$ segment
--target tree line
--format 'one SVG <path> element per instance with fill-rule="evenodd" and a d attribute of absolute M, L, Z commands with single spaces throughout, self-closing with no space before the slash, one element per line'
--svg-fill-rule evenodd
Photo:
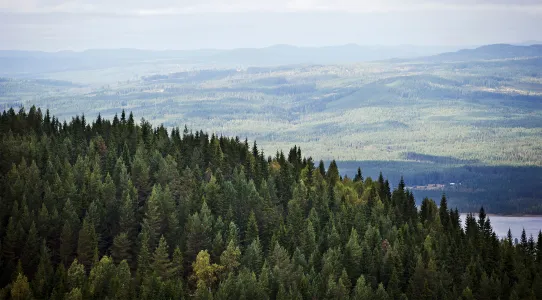
<path fill-rule="evenodd" d="M 542 299 L 542 232 L 536 240 L 523 234 L 519 243 L 513 243 L 511 235 L 500 240 L 493 231 L 489 220 L 482 207 L 478 216 L 469 215 L 463 227 L 457 209 L 449 208 L 444 194 L 438 205 L 427 197 L 418 209 L 413 195 L 401 180 L 394 190 L 382 175 L 375 179 L 364 177 L 360 169 L 353 178 L 340 175 L 335 160 L 326 166 L 303 156 L 299 147 L 267 157 L 254 142 L 177 128 L 154 127 L 143 119 L 136 124 L 132 113 L 109 120 L 98 117 L 89 123 L 84 116 L 75 116 L 68 124 L 33 106 L 29 111 L 3 111 L 0 121 L 0 299 L 359 299 Z"/>

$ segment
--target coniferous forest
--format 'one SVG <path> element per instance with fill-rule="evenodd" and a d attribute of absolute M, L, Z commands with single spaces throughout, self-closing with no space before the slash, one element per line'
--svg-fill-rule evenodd
<path fill-rule="evenodd" d="M 261 152 L 255 142 L 179 129 L 154 128 L 145 120 L 136 122 L 133 115 L 123 113 L 112 120 L 100 118 L 89 120 L 77 115 L 68 124 L 33 106 L 29 111 L 3 111 L 0 120 L 0 299 L 356 299 L 542 299 L 542 232 L 536 237 L 523 235 L 516 245 L 510 236 L 498 239 L 482 207 L 478 216 L 471 215 L 461 224 L 458 211 L 448 206 L 445 195 L 438 203 L 426 198 L 419 209 L 403 181 L 390 183 L 382 177 L 365 179 L 360 169 L 354 178 L 342 177 L 334 161 L 327 166 L 304 157 L 298 147 L 272 154 Z"/>

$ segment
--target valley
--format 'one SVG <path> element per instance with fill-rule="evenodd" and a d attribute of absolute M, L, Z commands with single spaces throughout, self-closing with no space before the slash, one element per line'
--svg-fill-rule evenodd
<path fill-rule="evenodd" d="M 254 141 L 269 155 L 295 145 L 317 160 L 337 160 L 346 174 L 360 166 L 373 177 L 383 170 L 395 185 L 403 174 L 410 186 L 462 182 L 464 189 L 447 187 L 439 190 L 415 190 L 416 194 L 432 196 L 447 193 L 454 204 L 465 210 L 484 204 L 497 212 L 542 212 L 536 200 L 541 197 L 538 187 L 542 177 L 542 84 L 540 71 L 542 64 L 540 48 L 494 45 L 471 50 L 426 57 L 332 64 L 302 63 L 278 66 L 271 63 L 254 66 L 250 63 L 257 60 L 230 59 L 213 68 L 200 64 L 196 59 L 176 61 L 169 57 L 159 57 L 149 61 L 130 57 L 135 62 L 128 65 L 108 65 L 107 60 L 93 68 L 79 66 L 63 71 L 55 69 L 41 73 L 6 74 L 0 83 L 0 107 L 22 106 L 27 107 L 34 105 L 46 108 L 63 120 L 84 112 L 88 117 L 100 116 L 111 118 L 122 110 L 130 111 L 156 125 L 202 130 L 225 136 L 236 136 Z M 520 175 L 511 179 L 510 170 Z M 287 62 L 278 55 L 277 62 Z"/>

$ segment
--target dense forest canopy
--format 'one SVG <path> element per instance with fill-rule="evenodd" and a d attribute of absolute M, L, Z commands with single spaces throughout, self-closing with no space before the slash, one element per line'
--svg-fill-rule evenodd
<path fill-rule="evenodd" d="M 542 299 L 542 232 L 535 238 L 523 234 L 518 244 L 513 243 L 511 235 L 501 240 L 493 232 L 490 221 L 482 208 L 477 218 L 470 214 L 461 225 L 458 211 L 448 206 L 444 195 L 438 206 L 432 199 L 424 199 L 419 209 L 402 178 L 394 191 L 382 175 L 375 179 L 365 177 L 359 169 L 354 177 L 340 176 L 335 160 L 326 166 L 303 156 L 299 147 L 267 157 L 254 142 L 177 128 L 169 132 L 164 126 L 154 127 L 143 119 L 137 124 L 132 114 L 116 116 L 112 121 L 101 118 L 89 121 L 83 116 L 75 116 L 68 124 L 33 106 L 29 111 L 5 110 L 0 117 L 0 274 L 1 298 L 24 299 L 421 299 Z"/>

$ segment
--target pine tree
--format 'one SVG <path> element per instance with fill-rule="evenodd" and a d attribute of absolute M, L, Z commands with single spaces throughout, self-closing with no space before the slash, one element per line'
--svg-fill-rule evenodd
<path fill-rule="evenodd" d="M 400 285 L 401 285 L 398 268 L 397 269 L 395 265 L 393 265 L 389 281 L 388 282 L 387 291 L 390 298 L 395 299 L 400 297 L 401 293 Z"/>
<path fill-rule="evenodd" d="M 175 277 L 180 279 L 183 275 L 184 271 L 183 259 L 183 255 L 179 247 L 177 246 L 174 250 L 172 260 L 172 275 Z"/>
<path fill-rule="evenodd" d="M 317 247 L 316 232 L 312 222 L 308 218 L 306 224 L 306 231 L 303 236 L 304 236 L 305 240 L 302 245 L 303 251 L 304 249 L 304 253 L 308 258 L 316 249 L 317 251 Z"/>
<path fill-rule="evenodd" d="M 20 237 L 19 232 L 16 228 L 15 220 L 12 215 L 9 220 L 4 239 L 3 238 L 2 252 L 4 263 L 8 263 L 13 262 L 18 258 L 18 252 L 20 248 L 19 245 Z"/>
<path fill-rule="evenodd" d="M 232 221 L 229 223 L 228 230 L 226 240 L 228 243 L 232 240 L 235 245 L 238 245 L 240 241 L 239 236 L 239 229 L 236 224 Z"/>
<path fill-rule="evenodd" d="M 244 244 L 248 246 L 248 245 L 254 241 L 254 240 L 259 239 L 259 232 L 256 217 L 253 211 L 251 211 L 246 227 L 245 241 Z"/>
<path fill-rule="evenodd" d="M 157 245 L 160 237 L 163 233 L 162 230 L 162 226 L 164 217 L 160 205 L 160 199 L 162 191 L 162 187 L 158 185 L 153 187 L 151 195 L 148 200 L 146 204 L 145 215 L 142 227 L 148 232 L 149 236 L 149 245 L 150 249 L 154 249 Z"/>
<path fill-rule="evenodd" d="M 359 243 L 358 233 L 355 228 L 352 228 L 348 242 L 345 248 L 345 260 L 344 265 L 346 266 L 350 280 L 353 281 L 361 275 L 361 268 L 360 264 L 362 256 L 362 249 Z"/>
<path fill-rule="evenodd" d="M 220 258 L 220 262 L 222 266 L 223 266 L 226 273 L 226 274 L 234 272 L 239 266 L 240 264 L 240 260 L 241 252 L 239 248 L 240 247 L 236 245 L 234 240 L 230 240 L 226 249 L 221 255 Z"/>
<path fill-rule="evenodd" d="M 158 246 L 155 251 L 153 255 L 152 270 L 161 281 L 167 281 L 173 274 L 174 270 L 171 261 L 169 257 L 169 248 L 165 239 L 164 236 L 161 236 Z"/>
<path fill-rule="evenodd" d="M 378 287 L 373 299 L 378 300 L 388 300 L 389 298 L 389 297 L 382 283 L 381 282 L 378 286 Z"/>
<path fill-rule="evenodd" d="M 448 211 L 447 199 L 445 195 L 446 194 L 443 194 L 441 200 L 439 208 L 439 215 L 441 223 L 444 229 L 447 230 L 451 221 L 450 218 Z"/>
<path fill-rule="evenodd" d="M 374 298 L 373 293 L 371 287 L 367 284 L 363 275 L 362 275 L 357 279 L 355 287 L 353 292 L 352 299 L 357 300 L 369 300 Z"/>
<path fill-rule="evenodd" d="M 83 265 L 79 263 L 77 259 L 75 259 L 70 266 L 67 272 L 67 290 L 71 290 L 76 289 L 82 290 L 84 288 L 86 280 L 86 273 Z"/>
<path fill-rule="evenodd" d="M 146 278 L 150 270 L 151 258 L 149 247 L 149 235 L 147 231 L 143 230 L 140 234 L 140 248 L 138 253 L 137 264 L 137 282 L 140 283 Z"/>
<path fill-rule="evenodd" d="M 185 233 L 186 239 L 186 252 L 187 262 L 193 261 L 201 250 L 210 249 L 211 245 L 212 237 L 213 218 L 207 205 L 204 200 L 200 212 L 197 212 L 190 216 L 186 225 Z"/>
<path fill-rule="evenodd" d="M 116 236 L 120 230 L 119 226 L 120 216 L 120 212 L 122 204 L 121 198 L 116 198 L 116 187 L 111 177 L 108 172 L 104 181 L 102 188 L 102 198 L 105 205 L 105 212 L 106 236 L 111 237 Z"/>
<path fill-rule="evenodd" d="M 41 247 L 40 251 L 39 262 L 36 274 L 32 282 L 33 295 L 37 298 L 47 298 L 50 294 L 52 290 L 53 286 L 53 268 L 51 264 L 51 259 L 49 251 L 44 240 Z"/>
<path fill-rule="evenodd" d="M 253 240 L 251 244 L 248 246 L 243 255 L 242 261 L 242 265 L 247 267 L 250 271 L 256 272 L 260 271 L 263 261 L 263 249 L 258 238 Z"/>
<path fill-rule="evenodd" d="M 361 169 L 362 168 L 358 167 L 357 172 L 354 178 L 354 182 L 363 182 L 364 179 L 362 175 Z"/>
<path fill-rule="evenodd" d="M 23 268 L 26 274 L 33 275 L 39 260 L 40 247 L 40 243 L 35 222 L 32 222 L 31 226 L 26 237 L 26 242 L 23 251 L 21 259 L 22 260 Z"/>
<path fill-rule="evenodd" d="M 537 272 L 542 272 L 542 229 L 540 232 L 539 230 L 538 237 L 536 247 L 536 260 L 538 268 Z"/>
<path fill-rule="evenodd" d="M 473 295 L 472 290 L 467 286 L 463 291 L 461 298 L 463 300 L 473 300 L 475 299 Z"/>
<path fill-rule="evenodd" d="M 214 259 L 218 259 L 223 251 L 225 250 L 225 241 L 224 243 L 222 232 L 218 229 L 215 237 L 212 242 L 212 246 L 211 257 Z"/>
<path fill-rule="evenodd" d="M 28 279 L 24 274 L 20 273 L 17 276 L 16 280 L 12 283 L 10 294 L 11 294 L 11 299 L 16 300 L 29 300 L 33 298 Z"/>
<path fill-rule="evenodd" d="M 135 155 L 133 159 L 131 169 L 132 181 L 138 192 L 138 199 L 139 207 L 143 207 L 143 204 L 149 195 L 151 189 L 150 184 L 150 176 L 149 174 L 150 170 L 147 162 L 145 158 L 145 151 L 143 147 L 138 147 Z"/>
<path fill-rule="evenodd" d="M 69 300 L 83 300 L 83 296 L 82 292 L 80 288 L 74 288 L 76 289 L 72 289 L 70 292 L 66 293 L 66 295 L 64 299 Z"/>
<path fill-rule="evenodd" d="M 59 252 L 61 260 L 65 266 L 69 265 L 73 258 L 73 254 L 75 250 L 75 246 L 74 235 L 69 221 L 65 221 L 60 238 L 60 248 Z"/>
<path fill-rule="evenodd" d="M 329 234 L 327 239 L 328 241 L 328 247 L 330 248 L 334 248 L 340 245 L 340 236 L 337 229 L 335 225 L 333 224 L 331 228 L 331 232 Z"/>
<path fill-rule="evenodd" d="M 57 266 L 57 267 L 52 279 L 51 278 L 53 290 L 49 297 L 52 299 L 59 299 L 63 297 L 67 291 L 66 286 L 67 288 L 67 273 L 66 269 L 62 263 Z"/>
<path fill-rule="evenodd" d="M 114 262 L 117 264 L 124 260 L 130 265 L 132 261 L 132 251 L 131 249 L 132 245 L 130 240 L 128 236 L 125 232 L 123 232 L 114 237 L 113 244 L 111 248 L 111 256 Z"/>
<path fill-rule="evenodd" d="M 129 238 L 133 240 L 135 239 L 135 228 L 136 226 L 134 201 L 131 197 L 129 192 L 124 192 L 124 200 L 120 209 L 119 224 L 119 228 L 120 232 L 126 233 Z"/>
<path fill-rule="evenodd" d="M 49 224 L 50 220 L 49 219 L 49 213 L 47 208 L 43 202 L 42 201 L 42 205 L 39 211 L 38 215 L 37 224 L 38 235 L 41 237 L 45 237 L 49 235 L 49 228 L 50 230 Z"/>
<path fill-rule="evenodd" d="M 114 295 L 114 291 L 112 291 L 113 286 L 111 285 L 111 281 L 115 273 L 115 266 L 111 258 L 107 256 L 103 256 L 92 268 L 88 278 L 89 292 L 92 297 L 96 299 L 101 299 L 110 298 Z"/>
<path fill-rule="evenodd" d="M 328 168 L 326 176 L 328 181 L 329 182 L 331 186 L 333 186 L 340 180 L 339 171 L 336 163 L 335 160 L 332 160 Z"/>
<path fill-rule="evenodd" d="M 528 251 L 528 242 L 526 234 L 525 228 L 523 228 L 522 231 L 520 239 L 520 243 L 519 245 L 523 255 L 526 255 Z"/>
<path fill-rule="evenodd" d="M 90 222 L 88 217 L 86 217 L 83 222 L 82 228 L 79 232 L 79 235 L 77 251 L 77 257 L 79 262 L 84 265 L 87 270 L 89 270 L 94 262 L 95 254 L 98 244 L 97 236 L 93 224 Z"/>
<path fill-rule="evenodd" d="M 325 177 L 326 175 L 326 171 L 325 166 L 323 160 L 320 160 L 318 168 L 319 172 L 322 177 Z"/>
<path fill-rule="evenodd" d="M 122 260 L 118 265 L 116 269 L 114 277 L 112 278 L 112 282 L 114 298 L 120 300 L 126 300 L 133 299 L 132 294 L 131 279 L 130 268 L 128 263 L 126 260 Z"/>

